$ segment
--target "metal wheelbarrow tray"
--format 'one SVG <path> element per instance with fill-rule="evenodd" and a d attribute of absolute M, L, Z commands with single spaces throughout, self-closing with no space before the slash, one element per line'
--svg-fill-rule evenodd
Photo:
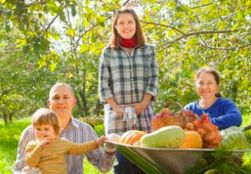
<path fill-rule="evenodd" d="M 157 148 L 152 148 L 135 146 L 117 143 L 110 142 L 116 146 L 117 150 L 143 170 L 149 174 L 184 174 L 186 170 L 194 166 L 198 160 L 204 158 L 202 157 L 208 153 L 211 153 L 217 151 L 214 149 L 179 149 Z M 242 157 L 245 152 L 250 150 L 235 150 L 231 151 L 234 155 Z"/>

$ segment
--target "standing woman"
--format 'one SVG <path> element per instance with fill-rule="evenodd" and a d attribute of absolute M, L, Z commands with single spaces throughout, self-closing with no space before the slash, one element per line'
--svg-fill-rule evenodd
<path fill-rule="evenodd" d="M 155 57 L 155 50 L 153 46 L 146 44 L 144 38 L 138 18 L 134 10 L 129 8 L 125 8 L 118 11 L 113 20 L 112 27 L 112 34 L 108 46 L 103 49 L 99 70 L 99 90 L 100 100 L 104 103 L 105 119 L 104 121 L 106 134 L 114 133 L 121 134 L 132 129 L 142 130 L 148 132 L 150 131 L 152 117 L 155 115 L 152 104 L 152 100 L 156 97 L 158 81 L 157 78 L 157 65 Z M 118 165 L 114 167 L 115 173 L 136 174 L 144 173 L 143 172 L 120 154 L 117 152 L 116 156 L 118 160 Z M 127 121 L 124 116 L 125 109 L 129 107 L 130 111 L 134 111 L 136 116 L 136 122 Z"/>
<path fill-rule="evenodd" d="M 231 126 L 240 126 L 242 122 L 242 120 L 241 113 L 232 100 L 225 98 L 221 97 L 221 94 L 219 93 L 220 77 L 217 71 L 214 70 L 210 68 L 203 68 L 199 69 L 196 75 L 195 86 L 196 84 L 196 90 L 200 98 L 199 100 L 191 103 L 185 106 L 185 109 L 193 111 L 193 112 L 201 117 L 202 113 L 206 113 L 213 124 L 217 125 L 220 129 L 224 129 Z"/>

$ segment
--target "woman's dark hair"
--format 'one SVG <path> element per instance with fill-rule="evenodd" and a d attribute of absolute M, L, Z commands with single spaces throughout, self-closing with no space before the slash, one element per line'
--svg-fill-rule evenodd
<path fill-rule="evenodd" d="M 136 47 L 141 47 L 145 45 L 145 41 L 141 27 L 138 16 L 137 15 L 133 9 L 129 8 L 121 8 L 116 14 L 113 19 L 112 26 L 112 35 L 109 41 L 109 46 L 112 48 L 117 48 L 119 47 L 119 43 L 120 37 L 116 29 L 117 22 L 120 15 L 123 14 L 128 13 L 132 15 L 135 21 L 136 27 L 136 31 L 134 36 L 136 40 Z"/>
<path fill-rule="evenodd" d="M 220 86 L 220 77 L 219 73 L 215 70 L 211 68 L 207 67 L 208 68 L 202 68 L 197 71 L 196 75 L 196 79 L 200 77 L 199 76 L 202 74 L 200 73 L 209 73 L 213 75 L 215 80 L 218 86 L 219 84 Z M 223 96 L 219 93 L 221 92 L 219 92 L 214 95 L 217 97 L 221 97 Z"/>

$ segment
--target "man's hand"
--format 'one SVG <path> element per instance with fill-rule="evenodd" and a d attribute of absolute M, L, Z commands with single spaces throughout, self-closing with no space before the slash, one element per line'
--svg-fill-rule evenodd
<path fill-rule="evenodd" d="M 111 155 L 115 153 L 116 149 L 115 145 L 111 143 L 110 142 L 119 142 L 120 136 L 120 135 L 112 133 L 113 134 L 108 134 L 107 137 L 107 141 L 111 141 L 109 142 L 106 142 L 104 145 L 104 149 L 106 153 Z"/>
<path fill-rule="evenodd" d="M 104 150 L 107 154 L 112 155 L 115 153 L 116 149 L 115 145 L 111 144 L 113 143 L 106 142 L 104 145 Z"/>

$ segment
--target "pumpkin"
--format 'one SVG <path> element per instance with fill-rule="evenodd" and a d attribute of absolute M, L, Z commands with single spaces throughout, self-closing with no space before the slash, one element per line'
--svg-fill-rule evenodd
<path fill-rule="evenodd" d="M 144 135 L 140 140 L 140 144 L 141 146 L 150 147 L 161 147 L 170 148 L 174 148 L 178 147 L 183 144 L 185 138 L 185 134 L 183 129 L 182 128 L 178 126 L 172 125 L 173 126 L 169 126 L 163 127 L 157 130 L 150 133 Z"/>
<path fill-rule="evenodd" d="M 146 132 L 138 130 L 130 130 L 122 134 L 120 138 L 119 143 L 125 144 L 129 144 L 132 145 L 136 143 L 136 142 L 140 140 L 141 137 L 146 134 Z"/>
<path fill-rule="evenodd" d="M 185 138 L 184 143 L 179 147 L 182 148 L 202 148 L 203 144 L 203 142 L 201 136 L 198 132 L 194 131 L 185 131 Z"/>

